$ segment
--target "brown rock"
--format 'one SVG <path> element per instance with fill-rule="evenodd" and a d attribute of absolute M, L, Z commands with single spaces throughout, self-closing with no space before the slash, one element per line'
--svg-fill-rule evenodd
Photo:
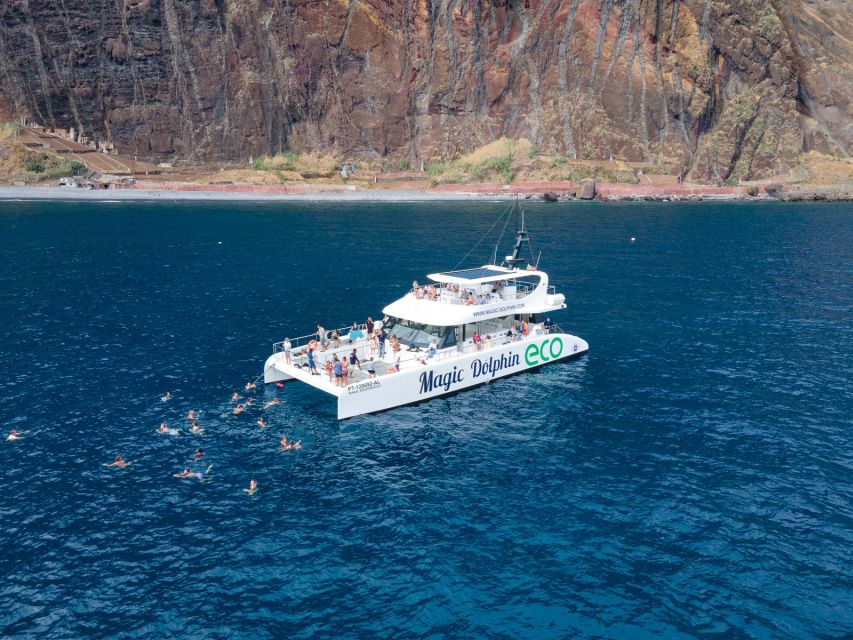
<path fill-rule="evenodd" d="M 589 177 L 580 181 L 576 191 L 576 197 L 585 200 L 592 200 L 595 196 L 595 181 Z"/>
<path fill-rule="evenodd" d="M 50 127 L 83 129 L 95 139 L 113 142 L 120 153 L 149 154 L 149 159 L 242 160 L 285 149 L 330 151 L 346 157 L 408 156 L 414 162 L 434 156 L 448 158 L 501 137 L 528 138 L 540 151 L 575 158 L 613 158 L 685 166 L 693 179 L 720 180 L 777 175 L 790 168 L 800 150 L 853 151 L 853 45 L 845 32 L 853 21 L 853 6 L 840 0 L 803 5 L 801 0 L 697 0 L 615 3 L 602 0 L 496 1 L 289 0 L 129 0 L 104 4 L 83 0 L 29 0 L 0 2 L 0 106 L 4 119 L 28 119 Z"/>

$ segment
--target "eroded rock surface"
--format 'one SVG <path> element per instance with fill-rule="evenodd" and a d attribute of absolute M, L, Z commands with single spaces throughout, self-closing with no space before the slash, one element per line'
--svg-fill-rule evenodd
<path fill-rule="evenodd" d="M 345 157 L 405 156 L 415 163 L 435 157 L 451 157 L 499 137 L 528 138 L 539 149 L 578 158 L 619 158 L 670 162 L 694 179 L 721 180 L 772 175 L 788 169 L 800 151 L 812 149 L 844 155 L 853 149 L 851 5 L 844 0 L 684 0 L 218 0 L 5 0 L 0 6 L 0 118 L 27 118 L 47 126 L 73 128 L 141 159 L 240 160 L 284 150 L 331 150 Z"/>

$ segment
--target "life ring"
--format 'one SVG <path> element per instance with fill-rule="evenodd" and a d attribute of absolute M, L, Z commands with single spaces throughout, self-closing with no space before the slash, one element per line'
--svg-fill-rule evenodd
<path fill-rule="evenodd" d="M 313 350 L 317 348 L 318 344 L 319 343 L 315 340 L 311 340 L 310 342 L 309 340 L 308 347 Z"/>

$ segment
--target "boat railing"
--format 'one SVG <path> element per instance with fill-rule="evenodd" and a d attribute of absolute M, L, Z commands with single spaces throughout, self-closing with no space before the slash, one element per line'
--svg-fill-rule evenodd
<path fill-rule="evenodd" d="M 412 291 L 407 294 L 419 299 L 436 302 L 440 304 L 463 305 L 494 304 L 500 302 L 523 299 L 532 293 L 538 286 L 520 282 L 501 287 L 497 292 L 491 291 L 478 291 L 476 287 L 464 287 L 460 290 L 449 287 L 435 287 L 435 296 L 430 296 L 426 291 L 422 294 Z M 548 286 L 548 293 L 554 293 L 556 289 L 552 286 Z M 469 292 L 474 302 L 468 302 Z M 479 298 L 481 302 L 475 302 Z"/>
<path fill-rule="evenodd" d="M 273 353 L 284 352 L 284 343 L 288 340 L 291 344 L 291 350 L 303 350 L 313 341 L 319 342 L 319 338 L 317 332 L 294 338 L 289 338 L 273 344 Z M 331 343 L 331 337 L 336 331 L 341 342 L 347 340 L 352 329 L 352 325 L 347 325 L 342 327 L 331 329 L 326 329 L 326 337 Z M 356 326 L 364 338 L 367 334 L 366 324 L 360 324 Z"/>

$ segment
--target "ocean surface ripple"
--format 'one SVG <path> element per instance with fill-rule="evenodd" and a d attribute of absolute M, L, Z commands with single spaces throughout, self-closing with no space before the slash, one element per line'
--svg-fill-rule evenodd
<path fill-rule="evenodd" d="M 44 203 L 0 202 L 0 428 L 25 432 L 22 440 L 0 443 L 0 636 L 17 638 L 152 637 L 233 638 L 850 638 L 853 628 L 853 211 L 850 205 L 723 204 L 527 205 L 535 252 L 570 307 L 554 320 L 591 344 L 589 355 L 430 402 L 339 422 L 329 398 L 299 384 L 258 389 L 257 405 L 278 395 L 284 402 L 263 412 L 272 427 L 257 427 L 258 410 L 230 417 L 229 396 L 259 374 L 272 342 L 373 315 L 426 273 L 452 268 L 491 225 L 505 203 L 384 204 Z M 174 479 L 200 446 L 211 472 L 204 482 Z M 204 434 L 190 436 L 184 414 L 198 409 Z M 277 451 L 283 434 L 303 441 L 300 451 Z M 118 453 L 134 462 L 128 469 L 104 468 Z M 183 432 L 174 437 L 154 433 L 162 420 Z M 243 493 L 252 477 L 260 482 L 257 495 Z M 488 244 L 474 261 L 486 262 L 493 247 Z"/>

